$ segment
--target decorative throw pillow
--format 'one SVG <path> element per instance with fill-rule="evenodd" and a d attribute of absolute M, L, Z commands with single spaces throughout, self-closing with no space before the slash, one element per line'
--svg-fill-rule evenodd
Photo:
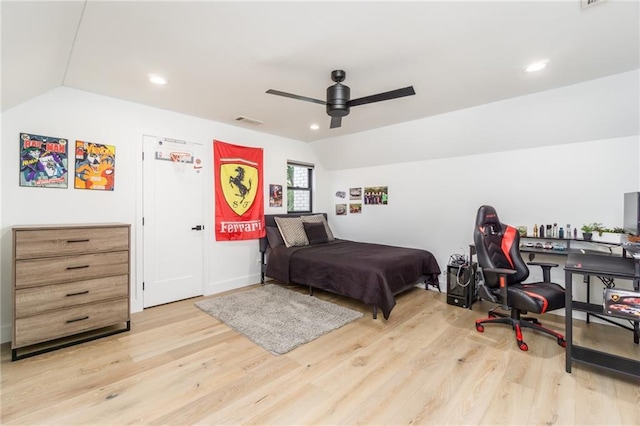
<path fill-rule="evenodd" d="M 328 238 L 325 228 L 323 223 L 318 222 L 316 223 L 312 222 L 303 222 L 303 226 L 307 236 L 310 245 L 328 243 Z"/>
<path fill-rule="evenodd" d="M 315 215 L 311 215 L 301 216 L 303 222 L 312 223 L 316 223 L 320 222 L 324 224 L 326 233 L 329 241 L 336 240 L 323 214 L 317 214 Z"/>
<path fill-rule="evenodd" d="M 271 248 L 274 248 L 285 244 L 281 234 L 278 228 L 273 226 L 266 226 L 266 233 L 267 239 Z"/>
<path fill-rule="evenodd" d="M 284 241 L 286 247 L 299 246 L 304 246 L 309 244 L 303 225 L 303 223 L 300 217 L 289 218 L 275 217 L 276 223 Z"/>

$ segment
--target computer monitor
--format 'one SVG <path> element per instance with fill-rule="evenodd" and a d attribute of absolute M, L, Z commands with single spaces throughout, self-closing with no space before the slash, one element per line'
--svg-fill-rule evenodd
<path fill-rule="evenodd" d="M 624 212 L 623 227 L 625 231 L 633 235 L 640 235 L 640 192 L 624 193 Z"/>

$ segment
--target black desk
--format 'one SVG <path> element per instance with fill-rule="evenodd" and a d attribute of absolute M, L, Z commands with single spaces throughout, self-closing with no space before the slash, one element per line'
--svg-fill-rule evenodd
<path fill-rule="evenodd" d="M 573 310 L 583 311 L 588 313 L 606 316 L 602 305 L 574 301 L 572 295 L 573 282 L 572 278 L 573 274 L 580 274 L 584 276 L 593 275 L 632 280 L 635 292 L 640 290 L 640 259 L 632 259 L 632 258 L 570 253 L 565 264 L 566 311 L 565 315 L 566 327 L 566 371 L 570 373 L 572 361 L 580 362 L 588 364 L 640 378 L 640 360 L 626 358 L 573 344 L 572 335 Z M 640 337 L 639 322 L 635 320 L 633 330 L 635 343 L 638 343 Z"/>

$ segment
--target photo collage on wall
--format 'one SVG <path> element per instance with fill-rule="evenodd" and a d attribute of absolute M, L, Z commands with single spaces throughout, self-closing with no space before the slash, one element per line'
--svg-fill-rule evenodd
<path fill-rule="evenodd" d="M 68 139 L 24 133 L 20 133 L 20 169 L 19 185 L 26 187 L 59 188 L 68 188 L 69 173 L 68 169 L 69 157 Z M 113 191 L 115 175 L 115 146 L 94 143 L 82 141 L 76 141 L 75 154 L 75 171 L 74 188 L 79 189 L 87 189 Z"/>
<path fill-rule="evenodd" d="M 349 203 L 341 202 L 335 204 L 335 214 L 339 216 L 350 214 L 362 214 L 363 205 L 388 205 L 388 186 L 377 186 L 375 187 L 359 187 L 349 188 L 348 195 L 349 199 Z M 337 191 L 335 196 L 343 199 L 347 197 L 347 192 L 343 191 Z"/>

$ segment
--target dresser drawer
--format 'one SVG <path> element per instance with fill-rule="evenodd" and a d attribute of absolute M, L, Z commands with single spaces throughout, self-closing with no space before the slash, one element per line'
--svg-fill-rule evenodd
<path fill-rule="evenodd" d="M 15 319 L 14 341 L 12 343 L 13 348 L 21 347 L 71 335 L 82 332 L 125 322 L 129 320 L 128 298 L 123 298 L 115 300 L 79 306 L 29 317 Z"/>
<path fill-rule="evenodd" d="M 129 244 L 129 226 L 116 227 L 72 228 L 16 230 L 15 235 L 15 259 L 22 259 L 80 254 L 95 252 L 102 252 L 124 250 L 128 250 Z"/>
<path fill-rule="evenodd" d="M 62 257 L 28 260 L 20 260 L 15 262 L 15 287 L 20 288 L 77 281 L 110 276 L 129 274 L 129 251 L 103 253 Z"/>
<path fill-rule="evenodd" d="M 53 310 L 72 307 L 83 304 L 124 297 L 128 297 L 129 275 L 124 275 L 69 283 L 17 289 L 15 293 L 15 318 L 21 318 L 34 315 Z"/>

